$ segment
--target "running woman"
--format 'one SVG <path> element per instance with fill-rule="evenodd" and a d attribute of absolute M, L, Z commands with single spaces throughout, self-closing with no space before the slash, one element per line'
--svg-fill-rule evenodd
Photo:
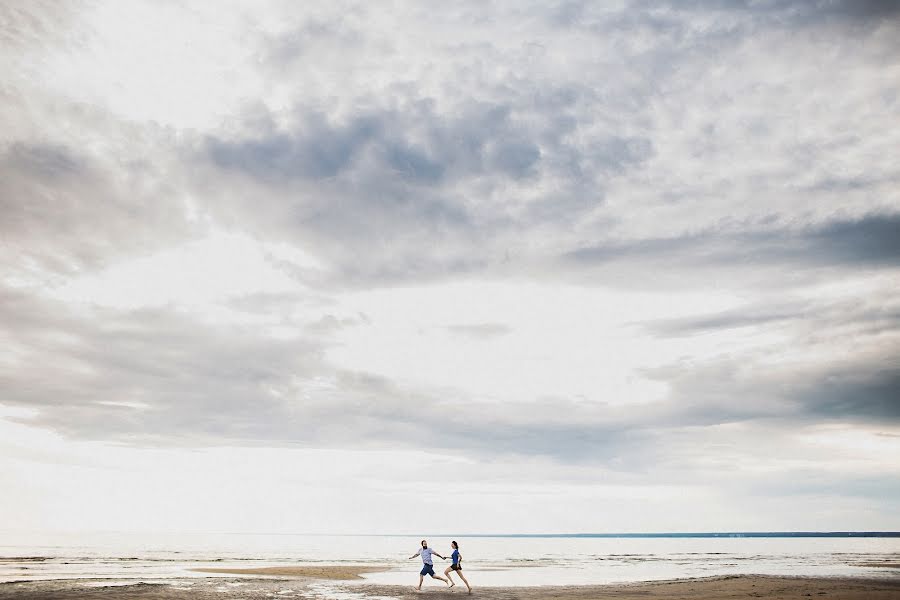
<path fill-rule="evenodd" d="M 455 571 L 467 587 L 469 595 L 471 593 L 472 589 L 462 572 L 462 558 L 460 553 L 458 543 L 452 540 L 451 544 L 452 552 L 451 557 L 452 563 L 444 572 L 448 579 L 452 588 L 455 584 L 452 579 L 451 571 Z"/>

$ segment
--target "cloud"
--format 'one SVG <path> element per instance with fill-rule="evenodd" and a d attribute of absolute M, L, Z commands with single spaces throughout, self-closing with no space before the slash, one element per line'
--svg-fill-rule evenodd
<path fill-rule="evenodd" d="M 792 27 L 827 24 L 833 21 L 872 21 L 877 22 L 888 21 L 900 15 L 897 3 L 892 0 L 864 0 L 857 2 L 850 0 L 820 0 L 799 5 L 781 0 L 769 0 L 761 2 L 709 0 L 698 0 L 690 2 L 660 2 L 656 5 L 665 5 L 671 9 L 695 13 L 706 12 L 738 13 L 745 17 L 758 19 L 768 23 Z"/>
<path fill-rule="evenodd" d="M 675 422 L 696 425 L 710 425 L 754 421 L 782 423 L 798 426 L 826 423 L 852 423 L 896 427 L 900 422 L 896 392 L 897 388 L 897 372 L 891 358 L 896 352 L 896 342 L 872 354 L 865 360 L 819 362 L 811 359 L 804 363 L 782 366 L 769 364 L 763 356 L 748 355 L 711 361 L 702 365 L 676 365 L 647 374 L 664 378 L 672 387 L 671 401 L 680 408 L 666 417 Z"/>
<path fill-rule="evenodd" d="M 380 197 L 389 193 L 405 196 L 411 192 L 400 186 L 415 186 L 414 194 L 443 198 L 445 208 L 441 213 L 422 213 L 422 217 L 442 215 L 491 208 L 485 202 L 471 205 L 454 196 L 453 189 L 483 179 L 495 186 L 524 181 L 539 186 L 543 178 L 565 175 L 577 166 L 580 172 L 616 173 L 639 164 L 653 153 L 649 139 L 611 134 L 590 139 L 584 149 L 567 144 L 563 135 L 572 132 L 571 122 L 556 122 L 556 116 L 547 112 L 531 98 L 512 97 L 508 103 L 493 103 L 464 98 L 453 111 L 439 112 L 434 99 L 412 97 L 398 102 L 399 106 L 365 111 L 341 122 L 330 115 L 298 106 L 288 118 L 292 125 L 253 137 L 209 138 L 204 145 L 212 162 L 221 169 L 240 173 L 265 184 L 278 187 L 305 180 L 337 179 L 347 201 L 347 195 L 367 191 L 376 207 L 389 208 Z M 573 159 L 580 164 L 566 164 L 565 159 Z"/>
<path fill-rule="evenodd" d="M 25 292 L 5 288 L 0 304 L 9 359 L 0 368 L 4 404 L 31 409 L 34 415 L 19 420 L 79 439 L 100 440 L 140 446 L 197 446 L 227 444 L 324 447 L 417 447 L 425 444 L 444 449 L 458 448 L 466 454 L 501 453 L 560 456 L 594 451 L 601 446 L 595 435 L 598 425 L 580 425 L 552 417 L 535 420 L 537 413 L 549 417 L 548 407 L 532 406 L 530 418 L 507 418 L 499 407 L 465 398 L 439 399 L 421 391 L 406 389 L 380 376 L 338 369 L 323 359 L 324 342 L 302 334 L 273 336 L 265 327 L 207 324 L 181 311 L 168 309 L 117 310 L 94 307 L 75 312 L 61 303 L 43 300 Z M 322 335 L 332 330 L 318 323 L 312 327 Z M 443 419 L 436 421 L 432 414 L 446 412 Z"/>
<path fill-rule="evenodd" d="M 804 308 L 800 306 L 784 308 L 765 306 L 766 307 L 746 308 L 726 311 L 704 317 L 670 320 L 649 325 L 650 329 L 657 334 L 663 336 L 676 336 L 700 334 L 712 331 L 758 326 L 802 317 Z"/>
<path fill-rule="evenodd" d="M 821 380 L 809 386 L 798 395 L 805 408 L 816 417 L 828 420 L 860 419 L 874 423 L 900 423 L 900 369 L 888 359 L 883 365 L 867 365 L 868 369 L 832 372 Z"/>
<path fill-rule="evenodd" d="M 894 302 L 900 245 L 897 109 L 897 4 L 878 2 L 717 2 L 606 4 L 569 2 L 548 6 L 458 4 L 426 8 L 406 3 L 381 11 L 335 3 L 322 6 L 144 11 L 169 27 L 149 39 L 110 3 L 68 13 L 45 4 L 4 5 L 3 42 L 15 50 L 0 60 L 7 87 L 0 91 L 1 330 L 0 403 L 28 414 L 14 418 L 73 439 L 142 447 L 264 446 L 429 452 L 484 464 L 490 476 L 502 477 L 509 463 L 543 481 L 626 484 L 722 482 L 762 495 L 841 493 L 827 478 L 865 488 L 866 499 L 896 495 L 873 482 L 891 472 L 874 451 L 850 462 L 855 446 L 821 448 L 831 433 L 891 441 L 898 421 L 898 305 Z M 495 295 L 492 310 L 437 293 L 426 297 L 436 309 L 420 319 L 403 311 L 402 295 L 428 286 L 462 283 L 494 293 L 497 285 L 527 283 L 508 296 Z M 452 357 L 434 364 L 453 375 L 440 383 L 408 367 L 407 328 Z M 539 382 L 543 395 L 480 388 L 482 372 L 502 362 L 509 382 Z M 181 249 L 215 235 L 229 250 L 185 266 Z M 603 292 L 601 302 L 565 300 L 573 288 Z M 166 255 L 171 273 L 142 278 L 159 256 Z M 141 293 L 177 282 L 198 293 Z M 284 276 L 271 290 L 258 282 L 263 269 Z M 354 367 L 337 361 L 338 349 L 362 357 Z M 381 313 L 360 296 L 383 293 Z M 490 354 L 520 348 L 520 360 Z M 133 307 L 113 301 L 128 291 Z"/>
<path fill-rule="evenodd" d="M 49 43 L 71 42 L 77 36 L 65 35 L 72 32 L 71 26 L 77 21 L 78 10 L 75 6 L 58 7 L 49 2 L 39 0 L 34 2 L 5 4 L 0 9 L 0 15 L 8 26 L 0 30 L 0 39 L 7 47 L 14 47 L 20 50 L 29 50 L 34 47 Z"/>
<path fill-rule="evenodd" d="M 889 87 L 868 81 L 839 95 L 810 67 L 809 56 L 822 55 L 822 40 L 814 34 L 790 32 L 797 14 L 840 13 L 845 9 L 832 4 L 800 9 L 778 3 L 737 6 L 702 2 L 695 5 L 640 5 L 624 10 L 568 4 L 556 11 L 538 12 L 512 41 L 496 39 L 496 22 L 485 18 L 472 25 L 469 11 L 447 9 L 447 22 L 471 25 L 464 39 L 446 38 L 438 28 L 423 24 L 433 40 L 425 52 L 407 53 L 406 40 L 391 39 L 376 21 L 367 27 L 353 18 L 306 17 L 258 39 L 260 53 L 301 80 L 322 81 L 322 70 L 349 69 L 343 90 L 282 90 L 280 103 L 247 106 L 227 128 L 204 135 L 190 160 L 204 175 L 198 193 L 221 198 L 213 215 L 246 215 L 264 234 L 307 241 L 334 265 L 337 278 L 362 286 L 460 276 L 498 268 L 510 257 L 524 276 L 536 276 L 555 252 L 583 259 L 613 254 L 661 258 L 675 278 L 679 270 L 665 256 L 699 255 L 699 262 L 776 264 L 782 255 L 801 263 L 887 260 L 893 248 L 846 242 L 854 251 L 813 257 L 832 240 L 860 234 L 889 219 L 897 168 L 882 159 L 890 135 L 868 130 L 843 104 L 868 103 L 873 112 L 868 123 L 892 121 Z M 866 73 L 881 63 L 875 56 L 850 49 L 827 58 L 834 68 Z M 559 10 L 596 45 L 593 54 L 573 54 L 572 40 L 559 36 Z M 772 48 L 797 63 L 774 67 L 764 60 Z M 384 82 L 375 92 L 364 83 L 364 64 Z M 352 39 L 343 57 L 329 50 L 336 39 Z M 419 23 L 418 11 L 400 9 L 397 20 Z M 405 69 L 421 83 L 412 87 L 396 61 L 406 56 Z M 872 49 L 885 47 L 879 33 L 870 31 Z M 798 91 L 802 89 L 830 90 L 824 97 Z M 495 17 L 522 18 L 499 7 Z M 494 70 L 478 68 L 486 61 L 507 67 Z M 721 71 L 712 56 L 735 66 Z"/>
<path fill-rule="evenodd" d="M 67 146 L 14 142 L 0 152 L 0 204 L 5 216 L 0 226 L 7 244 L 4 263 L 17 270 L 30 264 L 34 268 L 66 273 L 85 267 L 94 268 L 127 254 L 145 252 L 189 233 L 179 204 L 159 200 L 162 190 L 153 190 L 154 182 L 148 181 L 138 166 L 128 167 L 114 175 L 92 157 L 77 153 Z M 145 191 L 133 189 L 133 185 L 145 185 Z"/>
<path fill-rule="evenodd" d="M 445 7 L 446 27 L 466 27 L 466 36 L 452 36 L 411 7 L 398 7 L 394 22 L 421 28 L 432 42 L 411 53 L 415 41 L 390 36 L 392 25 L 327 6 L 285 17 L 275 26 L 254 22 L 245 33 L 250 44 L 247 55 L 272 93 L 251 95 L 221 125 L 170 136 L 147 125 L 81 116 L 71 103 L 62 112 L 80 134 L 69 139 L 56 132 L 37 144 L 20 138 L 11 145 L 51 148 L 91 169 L 93 186 L 118 180 L 126 165 L 73 151 L 77 137 L 98 141 L 107 156 L 145 157 L 139 179 L 109 190 L 119 200 L 122 188 L 150 191 L 138 210 L 170 206 L 164 224 L 156 214 L 141 215 L 132 226 L 149 231 L 179 231 L 184 202 L 171 203 L 170 189 L 187 190 L 198 213 L 230 228 L 247 229 L 311 248 L 333 269 L 336 282 L 364 286 L 455 277 L 515 264 L 514 271 L 536 277 L 553 254 L 628 253 L 663 254 L 693 235 L 762 246 L 777 243 L 777 236 L 816 227 L 834 217 L 835 202 L 783 202 L 785 187 L 803 198 L 833 194 L 846 207 L 848 224 L 890 204 L 897 173 L 875 146 L 890 146 L 889 135 L 836 135 L 840 131 L 865 131 L 850 111 L 807 94 L 794 102 L 793 89 L 821 89 L 824 83 L 814 72 L 794 69 L 789 78 L 808 82 L 793 87 L 757 55 L 763 47 L 800 48 L 798 65 L 820 46 L 815 37 L 773 38 L 755 22 L 767 19 L 789 29 L 785 14 L 887 14 L 878 3 L 861 7 L 832 3 L 799 8 L 779 3 L 740 5 L 699 2 L 692 5 L 637 5 L 622 9 L 570 3 L 529 15 L 495 6 L 486 18 L 471 7 Z M 870 106 L 869 124 L 891 117 L 888 85 L 870 84 L 849 89 L 853 104 Z M 828 58 L 834 66 L 862 73 L 880 63 L 871 56 L 850 50 Z M 712 76 L 709 56 L 725 56 L 758 83 L 752 88 L 729 72 Z M 560 25 L 584 27 L 596 52 L 574 53 L 574 41 L 558 31 Z M 748 201 L 742 189 L 750 185 L 781 188 L 778 199 Z M 757 230 L 753 235 L 715 234 L 728 217 Z M 506 18 L 524 22 L 514 37 L 498 39 L 496 30 Z M 61 99 L 44 89 L 36 104 L 44 114 Z M 787 115 L 809 134 L 791 137 L 779 124 Z M 99 207 L 92 220 L 116 222 L 115 206 Z M 775 172 L 759 156 L 756 139 L 781 167 Z M 63 21 L 48 29 L 60 40 L 69 34 Z M 753 107 L 779 105 L 771 119 Z M 869 32 L 871 48 L 883 47 L 883 39 Z M 765 218 L 775 218 L 775 231 L 760 226 Z M 645 250 L 616 246 L 640 240 Z M 15 21 L 24 32 L 31 21 L 22 17 Z M 344 73 L 340 87 L 328 74 Z M 824 116 L 804 101 L 829 109 Z M 705 89 L 694 89 L 700 79 L 711 82 Z M 128 148 L 128 142 L 143 139 L 140 148 Z M 91 43 L 86 34 L 74 51 Z"/>
<path fill-rule="evenodd" d="M 477 457 L 542 456 L 562 461 L 602 461 L 621 456 L 646 435 L 640 431 L 659 422 L 647 410 L 627 414 L 605 405 L 560 398 L 523 403 L 515 408 L 468 396 L 406 386 L 377 375 L 337 368 L 323 356 L 329 338 L 310 338 L 299 328 L 294 336 L 276 335 L 260 325 L 223 325 L 202 321 L 182 311 L 167 309 L 124 310 L 89 308 L 79 312 L 20 291 L 6 289 L 1 306 L 9 359 L 0 369 L 5 405 L 31 409 L 35 414 L 19 420 L 76 438 L 142 446 L 250 445 L 363 448 L 413 448 L 425 446 Z"/>
<path fill-rule="evenodd" d="M 8 359 L 0 369 L 5 405 L 29 408 L 35 414 L 20 420 L 78 438 L 141 446 L 257 445 L 344 448 L 431 448 L 489 460 L 504 456 L 543 457 L 563 463 L 616 465 L 623 469 L 653 463 L 675 432 L 742 422 L 797 424 L 836 422 L 898 424 L 897 373 L 890 365 L 897 346 L 887 345 L 854 363 L 811 360 L 797 367 L 771 368 L 763 355 L 747 354 L 696 364 L 677 364 L 645 373 L 672 386 L 671 397 L 639 407 L 560 397 L 506 404 L 445 390 L 412 386 L 375 374 L 349 370 L 332 364 L 324 353 L 339 320 L 327 316 L 308 330 L 298 326 L 290 336 L 265 326 L 209 323 L 176 309 L 124 310 L 93 308 L 76 310 L 20 291 L 6 289 L 1 304 Z M 494 337 L 508 332 L 508 328 L 489 324 L 462 326 L 462 336 Z"/>
<path fill-rule="evenodd" d="M 765 327 L 786 330 L 800 330 L 807 336 L 821 335 L 833 328 L 839 327 L 843 334 L 863 335 L 900 330 L 900 309 L 891 302 L 877 303 L 866 300 L 845 300 L 839 301 L 816 299 L 787 303 L 782 301 L 767 299 L 757 304 L 695 317 L 640 323 L 654 334 L 662 337 L 699 335 L 740 328 Z"/>
<path fill-rule="evenodd" d="M 900 261 L 900 216 L 893 214 L 875 214 L 856 220 L 837 220 L 820 225 L 793 229 L 782 227 L 772 227 L 749 231 L 732 228 L 712 230 L 674 238 L 643 239 L 630 242 L 609 243 L 575 250 L 565 256 L 564 261 L 577 265 L 588 266 L 620 261 L 624 262 L 721 267 L 736 270 L 758 267 L 780 267 L 789 263 L 794 269 L 831 267 L 838 268 L 879 267 L 897 267 Z"/>
<path fill-rule="evenodd" d="M 231 181 L 224 207 L 210 207 L 215 215 L 224 209 L 247 215 L 267 233 L 308 240 L 336 266 L 344 279 L 370 285 L 382 281 L 424 278 L 476 271 L 491 262 L 508 259 L 508 246 L 524 228 L 544 222 L 557 229 L 596 208 L 603 200 L 604 181 L 638 167 L 654 153 L 649 139 L 610 132 L 585 133 L 583 145 L 567 142 L 576 126 L 551 112 L 571 104 L 575 98 L 558 89 L 562 97 L 545 107 L 526 97 L 503 104 L 464 99 L 451 111 L 439 111 L 431 98 L 409 98 L 398 107 L 367 111 L 346 119 L 296 106 L 288 116 L 270 115 L 272 121 L 283 120 L 290 122 L 268 132 L 209 137 L 201 145 L 208 159 L 205 181 Z M 246 198 L 268 198 L 250 210 Z M 203 187 L 199 194 L 221 193 L 217 186 Z"/>

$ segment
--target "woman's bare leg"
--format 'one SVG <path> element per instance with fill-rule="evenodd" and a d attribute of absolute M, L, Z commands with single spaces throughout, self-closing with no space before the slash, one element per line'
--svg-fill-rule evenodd
<path fill-rule="evenodd" d="M 449 566 L 445 569 L 444 574 L 450 583 L 450 587 L 456 586 L 455 585 L 455 583 L 452 578 L 451 573 L 452 569 Z"/>
<path fill-rule="evenodd" d="M 472 588 L 471 587 L 469 583 L 463 574 L 462 570 L 458 570 L 460 571 L 457 571 L 458 576 L 460 577 L 467 587 L 469 593 L 471 593 Z"/>

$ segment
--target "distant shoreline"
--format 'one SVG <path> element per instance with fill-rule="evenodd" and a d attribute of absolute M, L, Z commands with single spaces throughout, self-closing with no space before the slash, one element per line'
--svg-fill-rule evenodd
<path fill-rule="evenodd" d="M 857 538 L 900 538 L 900 531 L 855 531 L 825 532 L 803 531 L 801 532 L 684 532 L 662 533 L 657 532 L 643 533 L 520 533 L 516 534 L 478 533 L 383 534 L 274 534 L 278 535 L 309 535 L 347 537 L 434 537 L 487 538 L 535 538 L 542 539 L 587 538 L 591 539 L 606 538 L 618 539 L 629 538 L 661 539 L 668 538 Z"/>

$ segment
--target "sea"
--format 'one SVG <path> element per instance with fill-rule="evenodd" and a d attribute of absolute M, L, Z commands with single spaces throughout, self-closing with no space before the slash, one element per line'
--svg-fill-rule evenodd
<path fill-rule="evenodd" d="M 362 583 L 413 585 L 417 583 L 421 560 L 407 558 L 416 552 L 423 537 L 441 554 L 449 555 L 451 539 L 459 543 L 466 575 L 473 587 L 605 584 L 745 574 L 835 577 L 900 578 L 900 532 L 782 533 L 736 532 L 732 533 L 504 535 L 433 534 L 429 535 L 332 535 L 217 533 L 137 534 L 115 533 L 93 534 L 0 534 L 0 582 L 58 579 L 104 580 L 105 584 L 156 583 L 218 577 L 191 569 L 210 568 L 322 565 L 361 565 L 381 567 L 383 571 L 365 574 Z M 435 566 L 439 573 L 446 563 L 436 558 Z"/>

